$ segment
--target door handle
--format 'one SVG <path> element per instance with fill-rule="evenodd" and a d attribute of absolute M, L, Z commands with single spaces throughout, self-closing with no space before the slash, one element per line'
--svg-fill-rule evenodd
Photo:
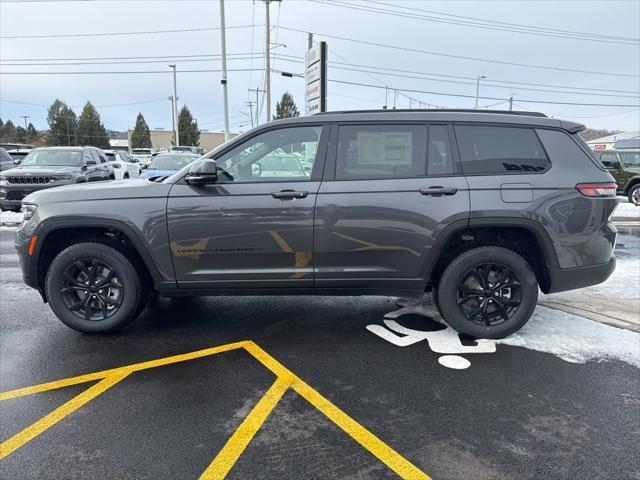
<path fill-rule="evenodd" d="M 419 189 L 420 194 L 429 196 L 433 196 L 452 195 L 456 194 L 459 188 L 453 187 L 432 186 L 432 187 Z"/>
<path fill-rule="evenodd" d="M 280 199 L 290 199 L 303 198 L 307 197 L 309 192 L 307 191 L 306 191 L 283 190 L 279 192 L 272 192 L 271 194 L 273 198 Z"/>

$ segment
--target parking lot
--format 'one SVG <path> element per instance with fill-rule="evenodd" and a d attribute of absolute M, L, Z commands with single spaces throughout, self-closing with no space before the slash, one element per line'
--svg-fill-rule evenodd
<path fill-rule="evenodd" d="M 180 299 L 154 299 L 138 321 L 120 335 L 86 336 L 63 327 L 35 293 L 22 284 L 10 229 L 0 232 L 2 268 L 0 291 L 2 318 L 0 356 L 2 449 L 1 478 L 253 478 L 457 478 L 640 478 L 640 333 L 596 322 L 558 309 L 539 306 L 531 322 L 516 335 L 499 342 L 463 339 L 437 322 L 428 307 L 409 306 L 400 311 L 394 297 L 243 297 Z M 622 224 L 617 249 L 620 272 L 631 272 L 625 302 L 613 288 L 611 302 L 634 306 L 639 226 L 629 222 Z M 562 300 L 542 296 L 541 302 Z"/>

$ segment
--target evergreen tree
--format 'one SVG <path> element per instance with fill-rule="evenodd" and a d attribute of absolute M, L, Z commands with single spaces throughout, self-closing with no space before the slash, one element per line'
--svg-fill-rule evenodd
<path fill-rule="evenodd" d="M 2 134 L 4 123 L 0 117 L 0 137 Z"/>
<path fill-rule="evenodd" d="M 20 126 L 16 127 L 16 140 L 14 140 L 18 143 L 25 143 L 26 141 L 26 131 L 24 127 Z"/>
<path fill-rule="evenodd" d="M 178 129 L 180 145 L 189 146 L 198 146 L 200 139 L 200 132 L 197 121 L 192 116 L 189 110 L 186 106 L 183 106 L 179 112 L 178 121 Z"/>
<path fill-rule="evenodd" d="M 47 119 L 49 127 L 46 144 L 50 146 L 69 145 L 76 145 L 76 133 L 78 121 L 75 112 L 64 103 L 57 98 L 48 109 Z"/>
<path fill-rule="evenodd" d="M 0 136 L 4 142 L 18 142 L 17 137 L 17 130 L 15 126 L 11 120 L 8 120 L 4 123 Z"/>
<path fill-rule="evenodd" d="M 94 146 L 100 148 L 106 149 L 110 148 L 109 137 L 108 133 L 101 121 L 99 114 L 93 105 L 88 101 L 85 105 L 78 121 L 76 140 L 78 145 L 89 146 Z"/>
<path fill-rule="evenodd" d="M 294 117 L 298 117 L 300 114 L 292 96 L 290 93 L 285 91 L 282 96 L 280 100 L 276 105 L 276 114 L 273 118 L 274 120 L 278 119 Z"/>
<path fill-rule="evenodd" d="M 140 113 L 137 115 L 135 127 L 131 135 L 130 143 L 130 148 L 150 148 L 152 147 L 149 127 L 148 126 L 142 114 Z"/>
<path fill-rule="evenodd" d="M 38 131 L 37 130 L 33 125 L 32 123 L 29 123 L 27 129 L 27 136 L 29 141 L 33 141 L 38 135 Z"/>

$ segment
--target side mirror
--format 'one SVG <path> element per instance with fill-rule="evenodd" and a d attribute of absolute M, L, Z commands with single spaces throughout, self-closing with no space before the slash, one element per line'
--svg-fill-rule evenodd
<path fill-rule="evenodd" d="M 16 165 L 20 165 L 21 161 L 22 160 L 16 159 L 14 161 L 13 159 L 13 164 Z"/>
<path fill-rule="evenodd" d="M 204 185 L 217 183 L 217 164 L 215 160 L 211 159 L 203 159 L 193 164 L 189 170 L 187 175 L 184 179 L 187 184 L 192 185 Z"/>
<path fill-rule="evenodd" d="M 146 170 L 148 168 L 149 164 L 148 164 L 144 163 L 146 164 L 141 164 L 140 167 L 142 170 Z"/>
<path fill-rule="evenodd" d="M 94 166 L 98 163 L 94 160 L 88 160 L 85 162 L 85 166 L 89 167 L 90 166 Z"/>

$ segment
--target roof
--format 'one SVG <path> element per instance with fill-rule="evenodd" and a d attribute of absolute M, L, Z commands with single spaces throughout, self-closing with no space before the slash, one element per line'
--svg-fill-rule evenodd
<path fill-rule="evenodd" d="M 382 121 L 404 121 L 475 122 L 525 125 L 558 128 L 564 129 L 574 133 L 585 129 L 584 125 L 569 121 L 549 118 L 540 113 L 534 112 L 520 112 L 477 110 L 451 110 L 439 109 L 437 110 L 382 110 L 325 112 L 309 116 L 288 118 L 274 121 L 269 123 L 275 124 L 331 122 Z"/>
<path fill-rule="evenodd" d="M 621 132 L 603 137 L 598 138 L 587 141 L 588 144 L 601 143 L 611 143 L 616 142 L 619 140 L 624 140 L 631 139 L 640 138 L 640 131 L 631 131 L 627 132 Z"/>
<path fill-rule="evenodd" d="M 110 139 L 109 142 L 111 147 L 128 147 L 129 143 L 128 139 Z"/>
<path fill-rule="evenodd" d="M 640 148 L 640 137 L 636 138 L 626 139 L 619 140 L 615 142 L 614 147 L 616 149 L 625 149 Z"/>

